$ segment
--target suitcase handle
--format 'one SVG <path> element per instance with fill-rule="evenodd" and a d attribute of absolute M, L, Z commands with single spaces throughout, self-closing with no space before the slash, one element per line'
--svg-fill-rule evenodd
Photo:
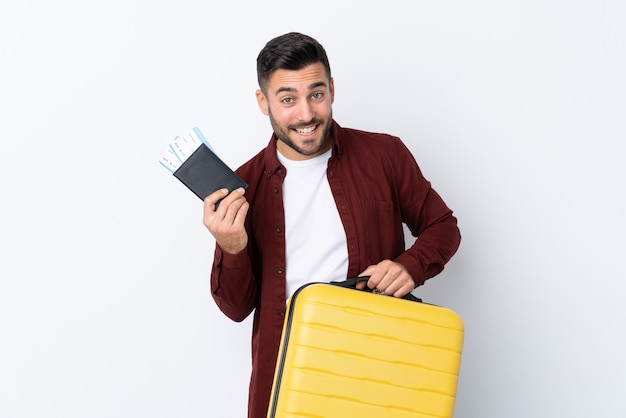
<path fill-rule="evenodd" d="M 356 289 L 356 285 L 361 282 L 366 281 L 365 282 L 369 280 L 370 276 L 357 276 L 359 277 L 350 278 L 344 281 L 334 282 L 329 282 L 331 284 L 352 289 Z M 411 301 L 418 302 L 422 302 L 422 299 L 418 298 L 411 293 L 409 293 L 402 298 Z M 373 293 L 373 289 L 371 289 L 366 286 L 362 291 Z"/>

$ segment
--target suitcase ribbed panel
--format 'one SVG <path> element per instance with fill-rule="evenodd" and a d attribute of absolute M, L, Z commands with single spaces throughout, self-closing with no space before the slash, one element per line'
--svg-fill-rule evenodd
<path fill-rule="evenodd" d="M 289 302 L 289 314 L 285 324 L 268 417 L 306 417 L 413 418 L 452 417 L 461 358 L 464 333 L 463 323 L 456 313 L 446 308 L 324 284 L 311 284 L 300 289 Z"/>

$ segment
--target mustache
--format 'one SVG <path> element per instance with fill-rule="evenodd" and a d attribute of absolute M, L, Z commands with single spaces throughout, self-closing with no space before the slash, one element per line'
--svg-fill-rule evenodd
<path fill-rule="evenodd" d="M 291 128 L 294 129 L 298 129 L 308 127 L 312 125 L 321 125 L 321 123 L 323 122 L 316 118 L 315 118 L 311 120 L 311 121 L 299 123 L 295 125 L 291 125 Z"/>

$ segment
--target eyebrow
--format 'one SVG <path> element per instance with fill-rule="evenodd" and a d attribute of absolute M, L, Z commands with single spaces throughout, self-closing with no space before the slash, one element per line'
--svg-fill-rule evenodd
<path fill-rule="evenodd" d="M 281 87 L 277 89 L 275 94 L 278 94 L 282 92 L 295 93 L 297 90 L 291 87 Z M 319 87 L 326 87 L 327 83 L 323 81 L 318 81 L 320 82 L 311 83 L 313 84 L 309 85 L 309 90 L 311 90 L 315 89 Z"/>

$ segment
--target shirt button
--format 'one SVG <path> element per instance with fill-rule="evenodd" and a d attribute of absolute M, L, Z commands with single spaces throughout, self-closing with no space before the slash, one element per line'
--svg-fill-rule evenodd
<path fill-rule="evenodd" d="M 278 312 L 279 316 L 284 317 L 285 315 L 285 310 L 281 310 Z"/>
<path fill-rule="evenodd" d="M 284 271 L 284 269 L 282 268 L 278 268 L 277 271 L 277 273 L 282 275 Z"/>
<path fill-rule="evenodd" d="M 282 228 L 278 227 L 277 226 L 276 231 L 277 233 L 281 233 L 282 232 Z"/>
<path fill-rule="evenodd" d="M 274 192 L 276 195 L 279 191 L 279 189 L 278 188 L 274 188 Z"/>

